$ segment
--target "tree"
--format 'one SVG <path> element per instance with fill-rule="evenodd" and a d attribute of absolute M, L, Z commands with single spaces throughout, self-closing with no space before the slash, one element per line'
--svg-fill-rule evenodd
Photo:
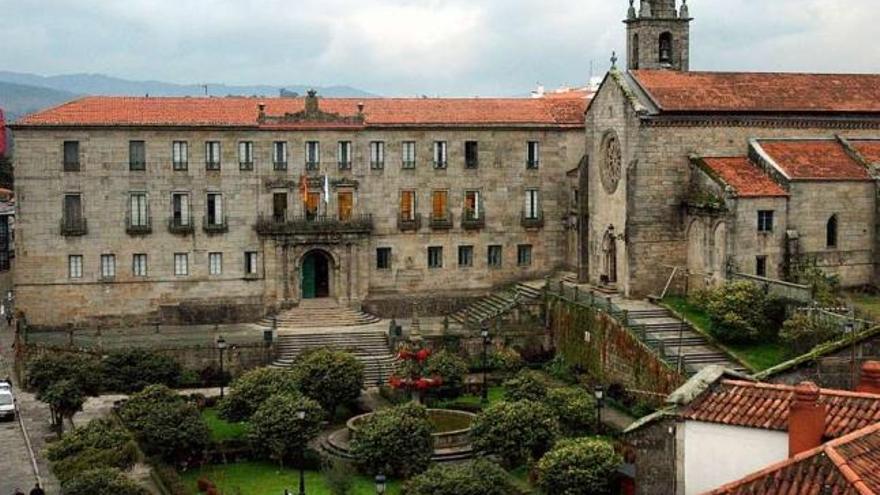
<path fill-rule="evenodd" d="M 86 399 L 86 397 L 77 381 L 73 379 L 65 379 L 53 383 L 37 394 L 38 400 L 47 403 L 50 407 L 53 423 L 58 429 L 59 436 L 64 430 L 63 420 L 67 419 L 72 422 L 72 418 L 77 412 L 81 411 Z"/>
<path fill-rule="evenodd" d="M 133 395 L 119 410 L 120 417 L 133 432 L 146 453 L 150 455 L 157 455 L 169 463 L 185 463 L 200 456 L 210 443 L 210 432 L 196 407 L 165 386 L 159 385 L 152 385 Z"/>
<path fill-rule="evenodd" d="M 423 473 L 413 478 L 405 484 L 404 491 L 407 495 L 513 495 L 521 492 L 512 483 L 506 471 L 496 464 L 484 459 L 478 459 L 462 464 L 435 464 Z"/>
<path fill-rule="evenodd" d="M 538 402 L 544 401 L 547 395 L 547 387 L 541 376 L 537 372 L 529 370 L 522 370 L 512 378 L 504 382 L 505 398 L 510 401 L 515 401 L 526 400 Z"/>
<path fill-rule="evenodd" d="M 61 440 L 50 445 L 48 452 L 48 457 L 52 463 L 52 471 L 59 480 L 65 481 L 86 470 L 102 467 L 111 467 L 127 470 L 136 463 L 138 455 L 138 449 L 132 434 L 110 419 L 97 419 L 91 421 L 87 426 L 74 429 L 63 436 Z"/>
<path fill-rule="evenodd" d="M 465 378 L 468 372 L 468 364 L 462 359 L 453 353 L 443 350 L 433 353 L 426 361 L 425 366 L 425 374 L 428 376 L 439 376 L 442 380 L 442 384 L 437 391 L 440 396 L 445 397 L 456 397 L 462 394 Z"/>
<path fill-rule="evenodd" d="M 824 318 L 818 318 L 802 313 L 797 313 L 784 323 L 780 335 L 781 340 L 785 344 L 791 355 L 801 355 L 809 352 L 817 346 L 834 339 L 840 335 L 841 329 L 834 322 Z"/>
<path fill-rule="evenodd" d="M 474 449 L 483 453 L 497 456 L 506 467 L 517 467 L 532 459 L 537 459 L 552 447 L 560 433 L 558 421 L 553 411 L 542 403 L 530 401 L 517 401 L 515 402 L 500 402 L 492 405 L 480 413 L 473 422 L 471 433 Z"/>
<path fill-rule="evenodd" d="M 127 393 L 137 392 L 150 385 L 159 384 L 173 387 L 177 385 L 183 372 L 180 364 L 172 358 L 152 352 L 140 349 L 132 349 L 111 353 L 102 362 L 102 375 L 104 379 L 105 389 L 113 391 Z"/>
<path fill-rule="evenodd" d="M 748 281 L 730 281 L 720 287 L 709 292 L 706 297 L 706 310 L 712 323 L 711 330 L 715 337 L 726 343 L 753 343 L 761 340 L 769 329 L 767 319 L 768 309 L 768 298 L 760 286 Z"/>
<path fill-rule="evenodd" d="M 250 435 L 256 450 L 268 453 L 269 457 L 283 465 L 285 459 L 301 449 L 305 449 L 308 443 L 320 434 L 324 411 L 317 402 L 298 393 L 288 392 L 274 395 L 263 402 L 257 411 L 252 416 L 250 422 Z M 302 420 L 297 416 L 300 410 L 306 413 Z"/>
<path fill-rule="evenodd" d="M 100 468 L 85 471 L 62 483 L 62 490 L 64 495 L 149 495 L 148 491 L 127 478 L 120 470 L 112 468 Z"/>
<path fill-rule="evenodd" d="M 380 411 L 366 417 L 356 425 L 357 431 L 353 436 L 351 443 L 352 453 L 360 469 L 367 474 L 381 473 L 405 478 L 423 471 L 428 467 L 433 451 L 432 426 L 428 418 L 427 409 L 417 403 L 409 403 Z"/>
<path fill-rule="evenodd" d="M 352 353 L 327 349 L 321 349 L 302 354 L 293 365 L 292 372 L 303 394 L 317 401 L 327 412 L 331 418 L 335 417 L 337 406 L 354 402 L 360 395 L 364 379 L 364 367 Z"/>
<path fill-rule="evenodd" d="M 89 396 L 94 396 L 99 394 L 101 390 L 101 379 L 100 364 L 98 360 L 90 356 L 78 354 L 44 354 L 30 361 L 27 367 L 27 386 L 38 393 L 44 390 L 54 383 L 66 379 L 75 380 L 82 391 Z"/>
<path fill-rule="evenodd" d="M 537 465 L 538 487 L 545 493 L 576 495 L 588 495 L 609 493 L 611 487 L 609 481 L 613 479 L 614 473 L 623 460 L 615 451 L 613 445 L 607 441 L 595 438 L 563 439 L 556 446 L 540 459 Z"/>
<path fill-rule="evenodd" d="M 299 391 L 299 384 L 295 375 L 287 370 L 272 368 L 258 368 L 242 375 L 232 383 L 229 392 L 219 406 L 220 415 L 229 421 L 238 422 L 249 419 L 265 400 L 274 395 L 281 393 L 295 393 Z"/>
<path fill-rule="evenodd" d="M 596 405 L 593 396 L 584 389 L 579 387 L 563 387 L 548 390 L 546 402 L 555 414 L 565 435 L 570 436 L 581 436 L 589 432 L 594 428 L 595 422 Z"/>

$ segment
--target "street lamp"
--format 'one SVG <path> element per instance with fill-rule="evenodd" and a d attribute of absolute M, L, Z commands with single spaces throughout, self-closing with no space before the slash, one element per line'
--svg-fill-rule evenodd
<path fill-rule="evenodd" d="M 605 391 L 602 385 L 596 385 L 594 388 L 594 396 L 596 403 L 596 430 L 597 434 L 601 433 L 602 428 L 601 417 L 604 395 Z"/>
<path fill-rule="evenodd" d="M 301 442 L 299 452 L 299 495 L 306 495 L 305 489 L 304 470 L 304 455 L 305 445 Z M 296 416 L 300 422 L 304 422 L 306 418 L 306 411 L 301 409 L 297 411 Z"/>
<path fill-rule="evenodd" d="M 481 330 L 480 334 L 482 339 L 483 348 L 482 359 L 483 377 L 482 392 L 482 396 L 481 400 L 483 404 L 488 403 L 488 392 L 487 369 L 487 350 L 490 343 L 489 326 L 487 321 L 483 321 L 481 325 Z"/>
<path fill-rule="evenodd" d="M 386 478 L 383 474 L 378 474 L 375 478 L 376 495 L 384 495 L 386 491 Z"/>
<path fill-rule="evenodd" d="M 220 398 L 222 399 L 224 396 L 224 352 L 227 348 L 227 343 L 223 337 L 219 336 L 216 342 L 216 346 L 219 352 L 219 365 L 220 387 Z"/>
<path fill-rule="evenodd" d="M 844 331 L 846 336 L 851 340 L 850 351 L 850 387 L 853 392 L 856 388 L 856 342 L 854 337 L 855 333 L 855 325 L 853 320 L 849 319 L 844 324 Z"/>

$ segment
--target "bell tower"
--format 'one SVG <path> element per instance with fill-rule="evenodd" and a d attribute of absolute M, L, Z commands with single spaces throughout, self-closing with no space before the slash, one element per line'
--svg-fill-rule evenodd
<path fill-rule="evenodd" d="M 676 5 L 677 0 L 639 0 L 639 6 L 636 10 L 635 0 L 630 0 L 630 5 L 625 23 L 627 27 L 627 55 L 628 69 L 665 69 L 683 71 L 689 71 L 689 29 L 692 19 L 689 14 L 687 0 L 683 0 L 679 9 Z"/>

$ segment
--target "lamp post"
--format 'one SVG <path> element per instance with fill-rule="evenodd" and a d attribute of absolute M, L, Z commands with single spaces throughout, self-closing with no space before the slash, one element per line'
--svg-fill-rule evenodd
<path fill-rule="evenodd" d="M 596 433 L 600 434 L 602 430 L 601 416 L 603 404 L 604 394 L 604 389 L 602 385 L 596 385 L 594 388 L 594 396 L 596 403 Z"/>
<path fill-rule="evenodd" d="M 855 336 L 855 325 L 852 318 L 844 323 L 844 330 L 847 337 L 851 339 L 850 352 L 850 387 L 853 392 L 856 388 L 856 344 L 854 336 Z"/>
<path fill-rule="evenodd" d="M 384 495 L 386 492 L 386 477 L 382 474 L 378 474 L 375 478 L 375 486 L 377 495 Z"/>
<path fill-rule="evenodd" d="M 305 445 L 301 443 L 299 451 L 299 495 L 306 495 L 305 489 L 304 470 L 304 455 Z M 296 414 L 298 421 L 304 422 L 306 418 L 306 410 L 298 410 Z"/>
<path fill-rule="evenodd" d="M 220 399 L 224 398 L 224 352 L 227 348 L 227 343 L 223 337 L 219 336 L 216 342 L 216 347 L 219 352 L 219 363 L 220 385 Z"/>
<path fill-rule="evenodd" d="M 482 357 L 483 381 L 482 386 L 482 393 L 481 402 L 484 404 L 488 403 L 488 392 L 487 369 L 487 351 L 490 340 L 489 329 L 488 322 L 484 321 L 481 324 L 481 330 L 480 334 L 482 339 L 483 348 Z"/>

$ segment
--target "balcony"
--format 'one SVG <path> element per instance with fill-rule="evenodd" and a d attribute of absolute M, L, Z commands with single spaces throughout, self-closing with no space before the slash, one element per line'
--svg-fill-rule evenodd
<path fill-rule="evenodd" d="M 193 233 L 194 229 L 192 215 L 185 217 L 178 216 L 169 218 L 168 227 L 169 232 L 173 234 L 186 235 Z"/>
<path fill-rule="evenodd" d="M 478 230 L 485 227 L 485 213 L 482 207 L 475 210 L 468 208 L 464 208 L 461 221 L 461 227 L 466 230 Z"/>
<path fill-rule="evenodd" d="M 274 161 L 273 164 L 273 169 L 276 171 L 285 171 L 288 169 L 288 165 L 287 161 Z"/>
<path fill-rule="evenodd" d="M 62 236 L 84 236 L 88 233 L 87 222 L 85 218 L 63 218 L 60 223 L 60 231 Z"/>
<path fill-rule="evenodd" d="M 305 169 L 309 171 L 316 171 L 320 169 L 320 162 L 316 161 L 307 161 L 305 164 Z"/>
<path fill-rule="evenodd" d="M 137 236 L 151 234 L 152 232 L 152 221 L 151 216 L 147 215 L 146 218 L 142 218 L 137 221 L 133 221 L 130 211 L 126 216 L 126 234 Z"/>
<path fill-rule="evenodd" d="M 450 230 L 453 226 L 453 217 L 451 212 L 447 211 L 446 213 L 440 214 L 432 213 L 430 220 L 430 227 L 435 230 Z"/>
<path fill-rule="evenodd" d="M 350 170 L 353 163 L 349 160 L 345 160 L 343 161 L 339 161 L 337 162 L 339 170 Z"/>
<path fill-rule="evenodd" d="M 352 215 L 344 220 L 334 216 L 297 216 L 284 219 L 269 215 L 259 215 L 255 230 L 261 235 L 321 234 L 347 233 L 356 234 L 367 234 L 373 232 L 373 219 L 371 214 L 364 214 L 360 215 Z"/>
<path fill-rule="evenodd" d="M 399 230 L 404 232 L 409 231 L 414 232 L 420 230 L 421 226 L 421 214 L 416 213 L 410 218 L 402 215 L 398 215 L 397 224 Z"/>
<path fill-rule="evenodd" d="M 521 219 L 521 224 L 524 228 L 529 229 L 539 229 L 544 227 L 544 220 L 543 211 L 539 211 L 532 215 L 528 215 L 523 211 Z"/>
<path fill-rule="evenodd" d="M 211 218 L 205 214 L 202 225 L 205 233 L 212 234 L 219 234 L 228 232 L 228 219 L 226 215 L 223 215 L 222 218 Z"/>
<path fill-rule="evenodd" d="M 415 169 L 416 167 L 416 162 L 413 160 L 403 160 L 402 163 L 402 169 L 408 170 Z"/>

